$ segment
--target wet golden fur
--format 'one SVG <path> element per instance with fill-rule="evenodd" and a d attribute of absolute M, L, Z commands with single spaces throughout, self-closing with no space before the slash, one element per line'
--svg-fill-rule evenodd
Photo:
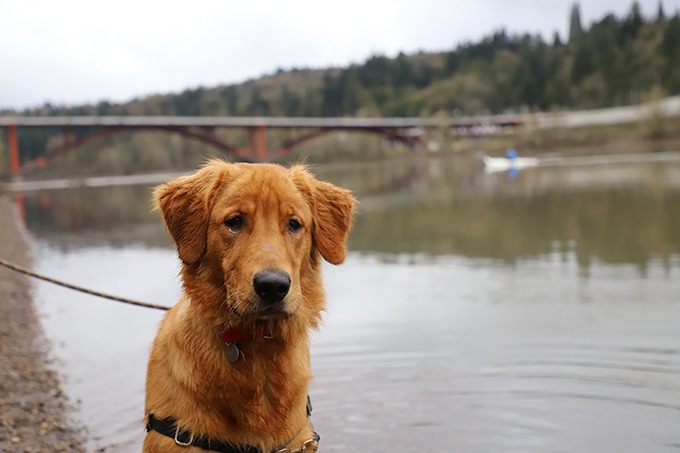
<path fill-rule="evenodd" d="M 183 296 L 162 321 L 149 360 L 146 387 L 146 413 L 152 413 L 158 418 L 173 417 L 183 430 L 232 443 L 256 446 L 267 452 L 287 445 L 297 449 L 313 434 L 306 415 L 306 400 L 310 378 L 309 330 L 318 326 L 325 303 L 320 271 L 322 257 L 335 265 L 344 261 L 355 200 L 351 192 L 317 180 L 302 166 L 287 168 L 268 164 L 233 164 L 220 161 L 212 161 L 193 175 L 175 179 L 156 187 L 154 194 L 156 205 L 177 247 L 182 264 Z M 280 314 L 262 316 L 258 297 L 253 290 L 253 276 L 260 270 L 273 268 L 282 270 L 290 274 L 291 284 Z M 227 361 L 225 344 L 217 337 L 226 328 L 238 328 L 257 335 L 264 333 L 273 337 L 242 340 L 238 344 L 243 355 L 235 364 Z M 179 447 L 168 437 L 151 430 L 146 436 L 143 452 L 198 453 L 206 450 Z M 239 214 L 244 220 L 242 229 L 233 232 L 227 221 Z M 303 227 L 293 232 L 288 224 L 292 218 Z"/>

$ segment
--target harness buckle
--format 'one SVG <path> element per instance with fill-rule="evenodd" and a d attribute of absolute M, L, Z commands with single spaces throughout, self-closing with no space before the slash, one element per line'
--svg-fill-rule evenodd
<path fill-rule="evenodd" d="M 174 436 L 174 440 L 177 445 L 183 447 L 188 447 L 192 446 L 192 443 L 194 438 L 194 434 L 190 432 L 189 440 L 185 442 L 181 441 L 179 438 L 180 431 L 179 427 L 177 427 Z"/>
<path fill-rule="evenodd" d="M 305 441 L 299 449 L 292 449 L 286 447 L 276 451 L 276 453 L 313 453 L 317 452 L 319 444 L 320 436 L 315 432 L 313 437 Z"/>
<path fill-rule="evenodd" d="M 315 438 L 313 438 L 305 441 L 302 446 L 300 450 L 301 452 L 305 453 L 308 451 L 312 453 L 316 453 L 318 449 L 318 445 L 319 439 Z"/>

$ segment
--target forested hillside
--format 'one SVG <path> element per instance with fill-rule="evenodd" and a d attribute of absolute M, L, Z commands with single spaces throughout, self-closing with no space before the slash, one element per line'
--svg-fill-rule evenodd
<path fill-rule="evenodd" d="M 677 12 L 668 18 L 660 6 L 655 18 L 643 18 L 637 1 L 625 17 L 607 16 L 587 27 L 581 26 L 578 4 L 571 11 L 569 39 L 564 42 L 556 35 L 551 42 L 545 42 L 540 36 L 508 34 L 502 30 L 493 33 L 479 42 L 461 45 L 451 51 L 436 53 L 401 54 L 395 58 L 375 55 L 362 64 L 325 70 L 304 69 L 285 71 L 237 85 L 190 89 L 178 94 L 152 96 L 116 106 L 108 103 L 67 108 L 46 105 L 27 114 L 233 115 L 340 116 L 412 116 L 431 115 L 439 111 L 473 114 L 484 112 L 495 113 L 524 109 L 541 110 L 593 108 L 641 102 L 654 88 L 668 95 L 680 93 L 680 17 Z"/>

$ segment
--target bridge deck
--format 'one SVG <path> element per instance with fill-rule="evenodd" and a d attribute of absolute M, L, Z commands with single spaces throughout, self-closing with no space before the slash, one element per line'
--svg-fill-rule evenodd
<path fill-rule="evenodd" d="M 422 127 L 431 128 L 444 126 L 453 127 L 470 127 L 480 125 L 511 126 L 521 124 L 523 120 L 513 115 L 503 116 L 464 118 L 419 118 L 415 117 L 403 118 L 365 118 L 345 117 L 333 118 L 311 117 L 239 117 L 137 116 L 106 116 L 0 117 L 0 127 L 15 125 L 21 127 L 124 127 L 128 128 L 141 127 L 230 127 L 234 128 L 253 127 L 280 128 L 321 128 L 344 129 L 374 129 L 378 128 L 399 129 Z"/>

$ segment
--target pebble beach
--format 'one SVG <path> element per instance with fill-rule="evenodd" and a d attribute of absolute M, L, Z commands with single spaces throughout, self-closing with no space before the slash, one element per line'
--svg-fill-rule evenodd
<path fill-rule="evenodd" d="M 30 278 L 0 266 L 0 451 L 13 453 L 52 452 L 85 452 L 85 431 L 75 423 L 71 415 L 73 406 L 62 390 L 58 372 L 34 305 L 32 285 Z M 31 268 L 31 250 L 24 232 L 18 221 L 16 210 L 7 196 L 0 196 L 0 258 Z"/>

